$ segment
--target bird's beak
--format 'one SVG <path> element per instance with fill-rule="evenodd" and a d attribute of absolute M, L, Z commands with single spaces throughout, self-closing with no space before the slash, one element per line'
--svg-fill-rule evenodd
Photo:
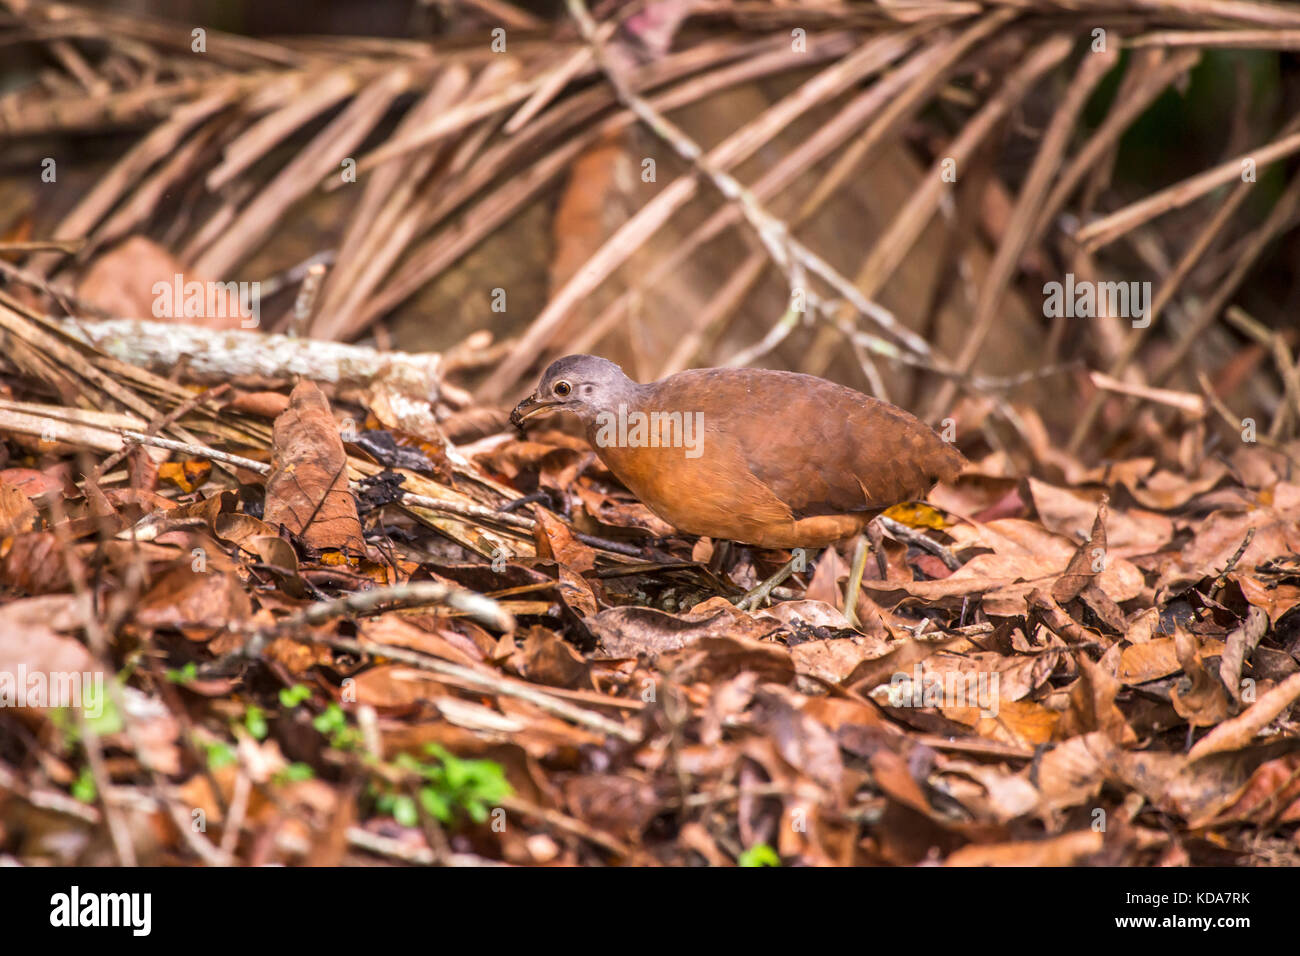
<path fill-rule="evenodd" d="M 521 427 L 526 420 L 549 410 L 560 403 L 542 400 L 534 396 L 530 396 L 519 403 L 510 414 L 510 423 L 516 427 Z"/>

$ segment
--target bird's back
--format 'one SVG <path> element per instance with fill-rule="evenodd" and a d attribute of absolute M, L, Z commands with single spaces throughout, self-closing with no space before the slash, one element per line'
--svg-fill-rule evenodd
<path fill-rule="evenodd" d="M 784 502 L 795 518 L 876 511 L 905 500 L 923 497 L 938 481 L 951 480 L 966 463 L 962 455 L 921 421 L 900 408 L 821 378 L 793 372 L 742 368 L 692 369 L 644 386 L 645 408 L 703 413 L 704 438 L 703 454 L 739 455 L 752 474 Z"/>

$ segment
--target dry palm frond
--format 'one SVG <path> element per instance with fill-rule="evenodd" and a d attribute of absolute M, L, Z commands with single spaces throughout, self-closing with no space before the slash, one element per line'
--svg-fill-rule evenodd
<path fill-rule="evenodd" d="M 577 337 L 588 348 L 625 320 L 632 305 L 695 251 L 749 221 L 770 255 L 751 253 L 718 281 L 707 306 L 662 362 L 665 371 L 712 359 L 726 320 L 774 265 L 783 283 L 803 275 L 824 319 L 810 351 L 821 356 L 843 335 L 873 387 L 884 390 L 875 362 L 902 363 L 932 385 L 928 417 L 944 416 L 961 390 L 982 391 L 977 375 L 993 331 L 1029 257 L 1073 259 L 1144 230 L 1237 177 L 1240 156 L 1136 199 L 1113 194 L 1110 171 L 1121 138 L 1156 99 L 1184 80 L 1207 49 L 1289 50 L 1298 47 L 1300 12 L 1290 5 L 1228 0 L 1014 0 L 804 6 L 745 0 L 693 3 L 666 51 L 651 48 L 630 22 L 641 4 L 610 14 L 585 35 L 567 18 L 548 24 L 499 0 L 474 0 L 474 14 L 510 28 L 509 49 L 360 38 L 257 40 L 211 31 L 199 56 L 190 30 L 150 19 L 73 7 L 0 0 L 0 25 L 6 45 L 42 48 L 62 69 L 0 98 L 0 137 L 12 142 L 40 135 L 147 129 L 45 239 L 83 242 L 72 260 L 38 247 L 23 268 L 46 279 L 132 232 L 182 233 L 181 257 L 199 275 L 230 279 L 278 236 L 309 197 L 360 184 L 337 224 L 337 255 L 316 301 L 309 333 L 320 338 L 353 339 L 447 271 L 556 182 L 591 144 L 640 122 L 662 134 L 670 117 L 688 106 L 765 78 L 791 76 L 790 92 L 756 116 L 741 116 L 708 148 L 667 136 L 676 151 L 702 160 L 656 192 L 553 295 L 479 393 L 486 399 L 504 399 L 535 364 Z M 998 187 L 1019 196 L 993 236 L 991 266 L 970 281 L 971 328 L 949 355 L 876 301 L 961 187 L 942 177 L 949 163 L 977 183 L 999 148 L 998 135 L 1032 102 L 1052 110 L 1030 162 Z M 833 269 L 826 251 L 803 245 L 795 234 L 887 146 L 914 135 L 919 121 L 933 132 L 932 169 L 847 274 Z M 1221 254 L 1244 230 L 1252 233 L 1235 270 L 1213 290 L 1150 385 L 1164 382 L 1226 306 L 1269 242 L 1291 226 L 1290 194 L 1260 226 L 1241 221 L 1246 184 L 1175 259 L 1153 312 L 1207 292 L 1195 266 Z M 578 304 L 620 279 L 623 267 L 687 208 L 714 199 L 711 175 L 727 201 L 645 276 L 633 276 L 590 328 L 575 331 L 571 319 Z M 830 119 L 751 180 L 747 160 L 774 147 L 810 111 L 821 106 Z M 1156 340 L 1137 328 L 1123 346 L 1098 346 L 1111 375 L 1137 375 L 1134 356 Z M 1300 144 L 1290 129 L 1260 135 L 1248 157 L 1263 167 L 1284 162 Z M 1083 128 L 1082 115 L 1104 78 L 1123 69 L 1119 94 L 1096 126 Z M 783 342 L 801 318 L 793 310 L 759 342 L 732 357 L 751 361 Z M 786 220 L 751 215 L 791 189 L 804 196 L 802 211 Z M 925 112 L 940 105 L 963 116 L 955 133 L 935 132 Z M 1096 392 L 1073 441 L 1088 434 L 1104 402 Z M 617 82 L 599 56 L 594 43 L 617 53 Z M 164 199 L 187 188 L 183 222 Z"/>

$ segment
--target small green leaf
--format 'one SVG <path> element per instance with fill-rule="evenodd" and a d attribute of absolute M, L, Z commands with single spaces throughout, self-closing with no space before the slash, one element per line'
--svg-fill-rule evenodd
<path fill-rule="evenodd" d="M 216 770 L 236 763 L 238 758 L 235 749 L 227 743 L 220 741 L 206 743 L 206 756 L 209 769 Z"/>
<path fill-rule="evenodd" d="M 264 712 L 257 705 L 249 705 L 245 713 L 244 724 L 249 733 L 257 740 L 264 740 L 269 732 Z"/>
<path fill-rule="evenodd" d="M 105 736 L 121 732 L 124 727 L 124 723 L 113 699 L 105 692 L 102 698 L 102 710 L 98 716 L 85 715 L 87 725 L 97 736 Z"/>
<path fill-rule="evenodd" d="M 776 867 L 781 865 L 780 858 L 773 848 L 765 843 L 758 843 L 743 852 L 738 859 L 738 865 L 742 867 L 758 867 L 769 866 Z"/>
<path fill-rule="evenodd" d="M 302 684 L 296 684 L 290 687 L 280 689 L 278 695 L 281 705 L 287 709 L 292 709 L 311 697 L 312 692 L 310 688 Z"/>
<path fill-rule="evenodd" d="M 444 823 L 451 823 L 453 816 L 451 804 L 434 788 L 430 786 L 420 787 L 419 794 L 421 804 L 429 814 Z"/>
<path fill-rule="evenodd" d="M 192 661 L 187 663 L 181 669 L 168 669 L 166 672 L 166 679 L 170 682 L 183 685 L 191 683 L 197 679 L 197 663 Z"/>
<path fill-rule="evenodd" d="M 392 808 L 393 818 L 400 824 L 407 827 L 415 827 L 418 823 L 418 814 L 415 800 L 408 795 L 396 795 Z"/>
<path fill-rule="evenodd" d="M 475 823 L 480 824 L 484 823 L 488 818 L 488 807 L 482 801 L 472 798 L 467 798 L 464 804 L 466 812 Z"/>
<path fill-rule="evenodd" d="M 78 800 L 86 804 L 94 803 L 97 797 L 97 790 L 93 775 L 89 766 L 84 766 L 81 770 L 79 775 L 70 788 L 72 795 Z"/>
<path fill-rule="evenodd" d="M 310 765 L 300 762 L 294 762 L 287 766 L 281 773 L 288 782 L 299 782 L 309 780 L 314 777 L 314 771 Z"/>

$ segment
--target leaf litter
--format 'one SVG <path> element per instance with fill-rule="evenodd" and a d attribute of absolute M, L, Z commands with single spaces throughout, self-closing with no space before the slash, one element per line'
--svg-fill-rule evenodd
<path fill-rule="evenodd" d="M 94 672 L 124 691 L 129 713 L 90 719 L 53 707 L 5 711 L 5 849 L 31 862 L 114 862 L 98 787 L 109 789 L 135 855 L 160 864 L 193 859 L 200 839 L 214 859 L 254 862 L 501 862 L 513 864 L 1047 864 L 1295 861 L 1300 794 L 1295 706 L 1300 697 L 1300 493 L 1285 455 L 1259 447 L 1184 479 L 1140 459 L 1093 471 L 1045 466 L 1022 479 L 992 453 L 921 505 L 893 512 L 955 555 L 955 571 L 914 545 L 888 539 L 885 578 L 870 560 L 855 601 L 848 602 L 852 541 L 813 554 L 772 606 L 745 613 L 732 602 L 789 554 L 740 547 L 711 563 L 717 543 L 673 533 L 626 493 L 577 439 L 552 430 L 503 438 L 440 480 L 425 456 L 388 469 L 366 463 L 408 440 L 377 429 L 349 436 L 322 390 L 306 381 L 247 425 L 267 436 L 258 468 L 181 455 L 169 483 L 158 469 L 125 471 L 112 491 L 44 479 L 51 467 L 0 471 L 8 533 L 0 548 L 10 627 L 0 644 L 0 668 Z M 482 505 L 449 544 L 437 500 L 458 495 Z M 106 754 L 97 777 L 86 777 L 88 737 Z M 205 822 L 187 838 L 174 823 L 176 808 Z M 393 491 L 376 500 L 359 481 L 380 475 Z"/>

